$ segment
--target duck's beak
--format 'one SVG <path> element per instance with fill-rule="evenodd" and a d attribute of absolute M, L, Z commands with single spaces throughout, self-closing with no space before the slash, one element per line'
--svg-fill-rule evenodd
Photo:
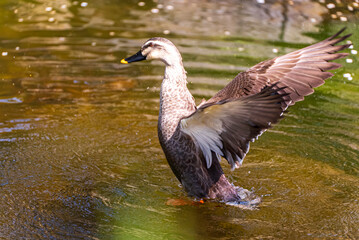
<path fill-rule="evenodd" d="M 132 62 L 141 61 L 146 59 L 146 56 L 143 56 L 140 50 L 139 52 L 138 52 L 132 56 L 121 60 L 122 65 L 123 64 L 127 64 Z"/>

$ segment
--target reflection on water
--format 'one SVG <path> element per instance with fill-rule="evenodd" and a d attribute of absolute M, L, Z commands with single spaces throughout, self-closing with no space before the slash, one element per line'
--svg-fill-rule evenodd
<path fill-rule="evenodd" d="M 81 239 L 201 239 L 295 238 L 355 239 L 359 234 L 359 183 L 359 121 L 358 36 L 358 1 L 242 1 L 176 1 L 44 1 L 17 0 L 0 3 L 0 149 L 0 237 L 7 239 L 31 238 L 50 239 L 76 238 Z M 158 143 L 156 130 L 161 77 L 164 67 L 158 62 L 145 62 L 134 65 L 120 65 L 118 60 L 136 51 L 148 37 L 161 36 L 171 38 L 183 54 L 184 64 L 189 74 L 189 88 L 198 100 L 208 98 L 226 84 L 233 76 L 260 61 L 286 53 L 329 36 L 344 26 L 353 33 L 351 55 L 345 60 L 340 61 L 345 67 L 335 71 L 336 75 L 305 100 L 292 107 L 284 120 L 253 144 L 242 168 L 227 174 L 236 185 L 251 188 L 264 199 L 258 210 L 248 211 L 212 202 L 198 205 L 169 206 L 165 203 L 170 199 L 188 199 L 170 170 Z"/>

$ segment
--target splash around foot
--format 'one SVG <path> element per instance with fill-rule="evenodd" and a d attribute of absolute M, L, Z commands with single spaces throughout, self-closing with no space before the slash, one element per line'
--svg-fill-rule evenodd
<path fill-rule="evenodd" d="M 240 200 L 235 201 L 225 202 L 225 204 L 243 209 L 252 210 L 256 210 L 258 206 L 261 202 L 261 197 L 258 196 L 254 194 L 254 192 L 248 190 L 241 187 L 235 187 L 235 189 L 237 192 L 239 199 Z"/>

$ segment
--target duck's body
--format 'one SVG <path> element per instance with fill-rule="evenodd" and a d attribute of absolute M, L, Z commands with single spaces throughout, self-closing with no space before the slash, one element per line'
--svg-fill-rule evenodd
<path fill-rule="evenodd" d="M 175 175 L 189 195 L 199 198 L 208 197 L 234 201 L 236 196 L 234 188 L 227 180 L 224 175 L 219 162 L 214 163 L 208 170 L 205 166 L 205 162 L 200 150 L 191 137 L 181 131 L 179 123 L 182 119 L 191 115 L 197 110 L 194 99 L 187 87 L 187 77 L 179 53 L 176 60 L 173 56 L 171 64 L 167 62 L 163 81 L 162 82 L 160 94 L 160 107 L 158 125 L 158 134 L 160 143 L 170 166 Z M 218 186 L 226 185 L 225 190 L 219 192 L 216 188 L 216 182 Z M 167 42 L 163 39 L 156 38 L 152 40 Z M 222 178 L 219 185 L 219 179 Z"/>
<path fill-rule="evenodd" d="M 147 41 L 138 53 L 120 62 L 127 63 L 141 60 L 158 59 L 166 64 L 165 72 L 160 94 L 160 108 L 158 126 L 158 134 L 161 145 L 170 166 L 176 176 L 190 196 L 198 198 L 206 198 L 217 199 L 227 202 L 238 202 L 242 200 L 236 188 L 228 182 L 219 163 L 220 157 L 224 157 L 231 165 L 232 169 L 237 168 L 242 162 L 249 149 L 249 142 L 255 139 L 274 123 L 278 122 L 287 106 L 303 99 L 303 97 L 312 93 L 312 88 L 323 84 L 325 79 L 333 75 L 325 70 L 337 68 L 341 65 L 327 61 L 347 56 L 347 53 L 334 53 L 350 46 L 349 45 L 333 46 L 348 37 L 349 35 L 336 39 L 340 32 L 332 37 L 303 49 L 277 58 L 260 63 L 245 72 L 238 74 L 236 78 L 212 98 L 197 107 L 193 98 L 187 87 L 186 72 L 183 67 L 181 55 L 172 42 L 163 38 L 152 38 Z"/>

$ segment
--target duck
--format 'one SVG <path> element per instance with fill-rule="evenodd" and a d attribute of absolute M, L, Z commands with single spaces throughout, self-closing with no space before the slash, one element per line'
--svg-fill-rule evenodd
<path fill-rule="evenodd" d="M 313 93 L 315 88 L 325 83 L 325 80 L 333 76 L 328 70 L 338 69 L 342 65 L 330 61 L 346 57 L 349 53 L 339 52 L 349 47 L 350 43 L 336 45 L 352 35 L 340 36 L 344 29 L 330 37 L 317 43 L 281 56 L 261 62 L 245 71 L 241 72 L 221 90 L 208 100 L 202 102 L 197 106 L 194 98 L 187 87 L 187 75 L 180 52 L 170 40 L 160 37 L 149 38 L 136 54 L 121 60 L 122 65 L 145 60 L 161 60 L 165 66 L 164 76 L 161 85 L 158 124 L 158 138 L 169 165 L 179 182 L 190 197 L 202 201 L 206 199 L 240 204 L 246 201 L 242 191 L 227 179 L 220 164 L 221 159 L 226 159 L 232 170 L 240 167 L 249 150 L 250 143 L 256 140 L 260 135 L 279 121 L 288 107 L 304 99 L 304 97 Z M 258 197 L 254 202 L 258 203 Z"/>

